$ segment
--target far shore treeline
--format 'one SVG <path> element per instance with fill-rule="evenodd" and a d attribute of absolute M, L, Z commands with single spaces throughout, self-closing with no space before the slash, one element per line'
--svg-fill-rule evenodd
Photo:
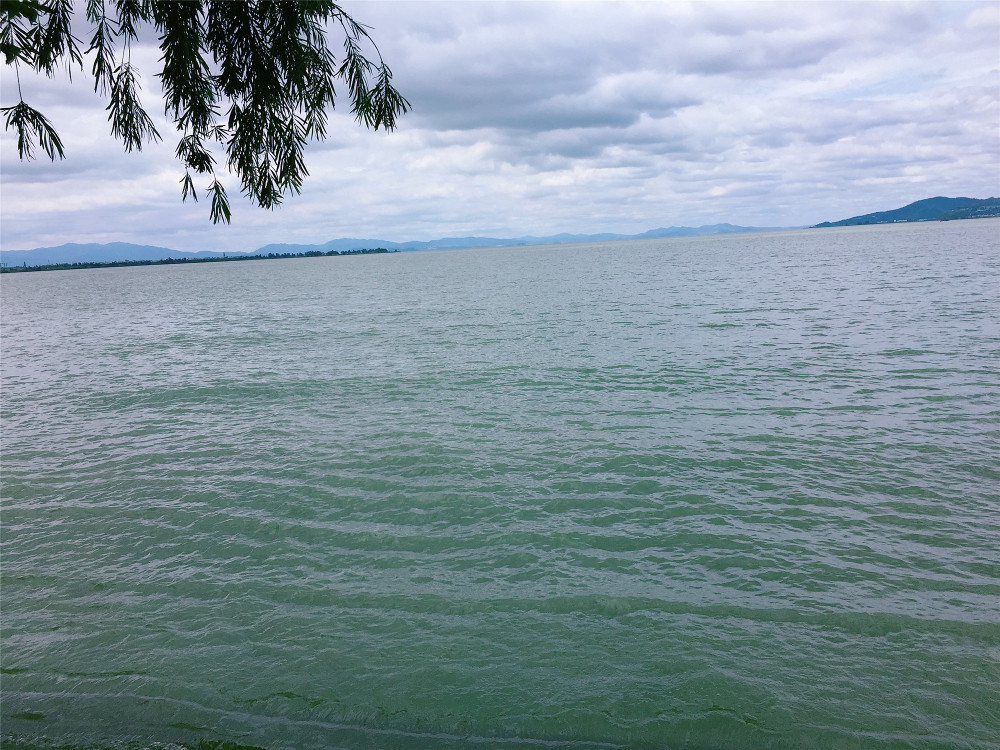
<path fill-rule="evenodd" d="M 209 257 L 175 258 L 94 262 L 81 262 L 50 264 L 33 266 L 24 265 L 18 266 L 0 266 L 0 273 L 15 273 L 36 271 L 65 270 L 94 268 L 187 264 L 246 261 L 294 258 L 340 256 L 371 254 L 395 253 L 400 251 L 383 248 L 366 248 L 341 251 L 309 251 L 298 253 L 270 253 L 258 255 L 241 255 Z"/>
<path fill-rule="evenodd" d="M 270 244 L 249 253 L 221 254 L 206 250 L 190 255 L 167 248 L 118 242 L 106 244 L 75 244 L 21 251 L 0 251 L 0 272 L 8 273 L 35 270 L 53 270 L 194 263 L 367 254 L 428 250 L 465 249 L 666 238 L 803 229 L 808 227 L 750 227 L 723 223 L 696 227 L 662 227 L 637 234 L 559 234 L 540 237 L 526 236 L 505 239 L 490 237 L 451 237 L 434 240 L 399 242 L 381 239 L 340 238 L 318 245 Z M 993 218 L 1000 218 L 1000 198 L 975 199 L 963 197 L 953 198 L 940 196 L 914 202 L 895 210 L 865 214 L 834 222 L 826 222 L 810 227 L 817 229 L 863 225 Z M 361 243 L 377 246 L 359 249 Z"/>

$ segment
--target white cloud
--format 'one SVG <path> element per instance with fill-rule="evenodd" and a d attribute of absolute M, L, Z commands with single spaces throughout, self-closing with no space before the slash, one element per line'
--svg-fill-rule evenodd
<path fill-rule="evenodd" d="M 232 227 L 213 227 L 205 204 L 180 204 L 180 166 L 173 157 L 176 137 L 157 104 L 156 48 L 142 46 L 133 55 L 143 74 L 144 96 L 165 140 L 137 154 L 125 154 L 109 136 L 105 111 L 83 76 L 72 83 L 22 77 L 27 100 L 47 112 L 65 137 L 69 159 L 55 164 L 17 162 L 10 133 L 2 136 L 2 243 L 12 249 L 74 241 L 128 241 L 190 249 L 245 249 L 273 242 L 323 242 L 341 235 L 410 240 L 475 233 L 509 235 L 608 231 L 637 232 L 658 226 L 722 222 L 764 225 L 802 225 L 885 209 L 937 194 L 983 197 L 1000 193 L 1000 8 L 994 3 L 778 3 L 756 4 L 373 2 L 347 6 L 372 32 L 413 109 L 394 134 L 365 132 L 341 109 L 331 119 L 330 138 L 306 152 L 310 174 L 302 194 L 272 213 L 255 209 L 238 199 Z M 3 70 L 3 100 L 9 105 L 13 89 L 9 70 Z M 238 183 L 229 178 L 229 194 L 238 198 Z"/>

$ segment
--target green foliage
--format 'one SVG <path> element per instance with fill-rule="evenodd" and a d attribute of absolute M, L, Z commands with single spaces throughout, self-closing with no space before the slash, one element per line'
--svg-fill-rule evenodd
<path fill-rule="evenodd" d="M 280 205 L 287 195 L 299 193 L 308 171 L 303 158 L 306 142 L 326 137 L 328 109 L 335 107 L 335 81 L 346 83 L 351 109 L 358 122 L 371 129 L 394 130 L 397 117 L 410 109 L 409 103 L 392 85 L 392 74 L 365 28 L 332 0 L 87 0 L 85 15 L 93 30 L 85 53 L 91 56 L 95 91 L 109 97 L 108 110 L 112 133 L 129 152 L 161 137 L 139 99 L 139 75 L 130 62 L 131 45 L 147 27 L 158 35 L 162 66 L 158 75 L 163 89 L 165 112 L 181 133 L 175 155 L 183 163 L 182 198 L 198 199 L 192 174 L 208 176 L 212 222 L 232 220 L 228 196 L 216 173 L 215 146 L 224 152 L 227 170 L 235 173 L 250 201 L 267 209 Z M 7 65 L 28 67 L 52 76 L 60 64 L 83 67 L 83 58 L 72 31 L 73 0 L 3 0 L 0 4 L 0 47 Z M 44 116 L 24 103 L 18 79 L 18 104 L 3 108 L 7 129 L 16 131 L 20 158 L 31 159 L 35 142 L 53 159 L 66 157 L 59 137 Z M 331 26 L 343 35 L 343 53 L 339 62 L 326 40 Z"/>
<path fill-rule="evenodd" d="M 47 119 L 39 112 L 26 104 L 22 101 L 15 105 L 1 109 L 5 114 L 5 127 L 9 130 L 12 126 L 18 134 L 17 145 L 20 158 L 25 159 L 33 159 L 33 142 L 36 141 L 53 161 L 57 154 L 61 159 L 65 158 L 64 148 L 58 135 Z"/>

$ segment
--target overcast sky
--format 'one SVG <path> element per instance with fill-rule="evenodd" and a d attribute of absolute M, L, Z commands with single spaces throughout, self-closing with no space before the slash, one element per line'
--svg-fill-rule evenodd
<path fill-rule="evenodd" d="M 143 98 L 165 140 L 130 155 L 111 137 L 104 107 L 86 73 L 47 79 L 21 74 L 25 101 L 46 113 L 64 139 L 67 160 L 18 162 L 13 136 L 2 135 L 2 246 L 11 250 L 78 242 L 130 242 L 190 250 L 250 250 L 271 242 L 320 243 L 339 237 L 422 240 L 451 236 L 614 232 L 635 233 L 662 226 L 731 223 L 758 226 L 802 226 L 888 208 L 939 195 L 983 198 L 1000 194 L 1000 3 L 747 3 L 349 2 L 344 6 L 371 30 L 412 109 L 392 134 L 365 132 L 346 112 L 333 116 L 328 141 L 310 146 L 305 157 L 310 173 L 302 194 L 273 212 L 254 208 L 240 198 L 236 178 L 224 179 L 235 206 L 232 226 L 212 226 L 206 201 L 181 203 L 175 132 L 163 118 L 156 78 L 158 51 L 151 47 L 132 52 L 143 76 Z M 16 103 L 16 82 L 3 65 L 2 105 Z M 77 37 L 90 38 L 84 19 L 78 17 Z"/>

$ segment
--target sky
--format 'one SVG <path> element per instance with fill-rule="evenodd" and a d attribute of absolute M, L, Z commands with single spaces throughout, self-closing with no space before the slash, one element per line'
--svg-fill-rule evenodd
<path fill-rule="evenodd" d="M 307 147 L 304 191 L 270 212 L 241 199 L 237 178 L 222 175 L 234 207 L 232 225 L 212 225 L 207 201 L 182 203 L 176 131 L 162 115 L 155 36 L 131 54 L 142 75 L 142 98 L 164 139 L 130 154 L 111 136 L 104 101 L 94 92 L 89 73 L 40 78 L 21 71 L 24 100 L 47 115 L 65 141 L 67 160 L 19 162 L 12 133 L 0 135 L 0 244 L 6 251 L 77 243 L 133 242 L 182 250 L 249 251 L 272 242 L 319 244 L 341 236 L 405 241 L 467 236 L 512 237 L 561 233 L 638 233 L 659 227 L 729 223 L 752 226 L 802 226 L 888 209 L 937 195 L 979 198 L 1000 196 L 1000 3 L 926 2 L 769 3 L 481 2 L 345 2 L 344 7 L 370 30 L 411 109 L 392 133 L 367 131 L 355 122 L 345 101 L 332 115 L 327 140 Z M 16 103 L 17 85 L 11 68 L 2 65 L 2 106 Z M 78 12 L 75 34 L 89 40 L 86 20 Z"/>

